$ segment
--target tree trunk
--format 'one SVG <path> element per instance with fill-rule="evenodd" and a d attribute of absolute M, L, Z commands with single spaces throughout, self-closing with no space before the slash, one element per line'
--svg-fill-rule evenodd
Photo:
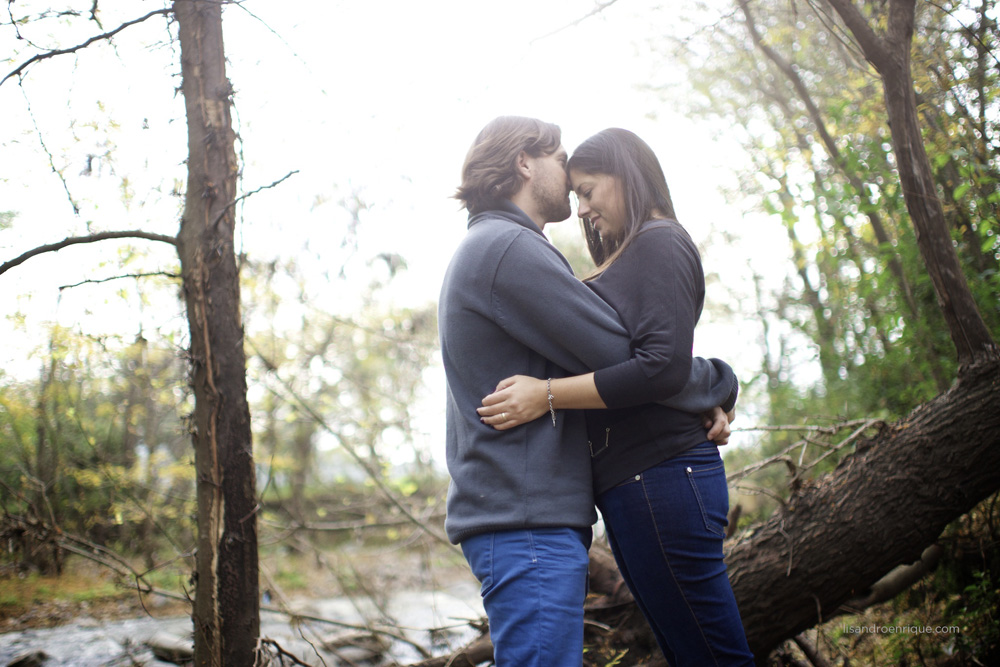
<path fill-rule="evenodd" d="M 848 0 L 828 0 L 857 40 L 868 60 L 881 74 L 895 157 L 907 210 L 914 225 L 917 241 L 956 349 L 960 366 L 997 358 L 998 349 L 976 306 L 953 245 L 922 138 L 910 65 L 910 54 L 914 22 L 915 0 L 889 0 L 888 33 L 883 37 L 877 35 L 857 7 Z"/>
<path fill-rule="evenodd" d="M 55 531 L 59 525 L 58 482 L 59 466 L 58 410 L 50 410 L 51 389 L 56 377 L 56 356 L 52 348 L 55 342 L 50 340 L 50 352 L 47 367 L 43 365 L 36 412 L 35 472 L 37 488 L 34 499 L 36 519 L 43 525 L 47 524 Z M 63 556 L 58 543 L 48 538 L 48 532 L 42 531 L 46 538 L 32 545 L 31 532 L 27 533 L 23 554 L 23 561 L 36 567 L 42 575 L 58 575 L 62 574 Z M 50 423 L 50 413 L 55 416 Z"/>
<path fill-rule="evenodd" d="M 788 80 L 804 106 L 827 153 L 831 162 L 850 184 L 862 204 L 861 209 L 868 220 L 879 245 L 887 255 L 888 266 L 895 278 L 910 317 L 909 325 L 917 328 L 917 340 L 926 338 L 921 330 L 925 328 L 912 287 L 897 253 L 889 249 L 892 245 L 892 239 L 864 183 L 862 175 L 848 165 L 836 142 L 827 127 L 819 108 L 795 65 L 780 55 L 765 42 L 746 0 L 737 0 L 746 20 L 746 25 L 753 43 L 775 66 Z M 950 384 L 950 378 L 946 378 L 932 342 L 928 342 L 926 362 L 931 371 L 939 391 L 946 391 Z M 772 95 L 787 112 L 790 121 L 793 117 L 787 101 L 779 99 L 778 88 Z M 809 150 L 808 146 L 799 146 L 805 153 Z M 883 342 L 888 348 L 888 340 Z"/>
<path fill-rule="evenodd" d="M 193 424 L 197 478 L 198 526 L 197 576 L 194 615 L 195 637 L 195 663 L 200 666 L 254 665 L 259 631 L 259 613 L 255 475 L 246 384 L 238 272 L 234 251 L 234 210 L 237 170 L 230 110 L 231 86 L 226 76 L 220 3 L 203 0 L 177 0 L 174 4 L 181 46 L 182 82 L 188 125 L 188 178 L 185 208 L 178 239 L 191 340 L 192 381 L 196 402 Z"/>

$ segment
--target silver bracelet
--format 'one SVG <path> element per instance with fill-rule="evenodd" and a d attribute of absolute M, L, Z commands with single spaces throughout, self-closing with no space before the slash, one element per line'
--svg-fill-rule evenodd
<path fill-rule="evenodd" d="M 553 404 L 554 397 L 551 390 L 551 378 L 547 378 L 547 396 L 548 404 L 553 426 L 554 428 L 556 425 L 556 413 Z"/>

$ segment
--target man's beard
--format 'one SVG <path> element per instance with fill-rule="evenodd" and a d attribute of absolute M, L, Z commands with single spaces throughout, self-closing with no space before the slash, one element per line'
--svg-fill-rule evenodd
<path fill-rule="evenodd" d="M 569 218 L 572 212 L 567 191 L 565 187 L 552 181 L 541 183 L 536 181 L 533 185 L 533 194 L 538 205 L 538 209 L 545 222 L 560 222 Z"/>

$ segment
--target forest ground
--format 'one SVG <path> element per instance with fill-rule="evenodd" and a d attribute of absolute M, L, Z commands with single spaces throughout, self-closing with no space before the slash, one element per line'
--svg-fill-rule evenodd
<path fill-rule="evenodd" d="M 406 548 L 390 546 L 351 546 L 336 551 L 309 554 L 270 553 L 262 557 L 261 590 L 265 592 L 264 605 L 281 608 L 282 602 L 364 595 L 378 598 L 399 590 L 434 590 L 462 578 L 473 578 L 460 554 L 446 552 L 443 547 Z M 185 601 L 152 594 L 140 595 L 103 566 L 78 556 L 68 556 L 62 576 L 44 576 L 34 572 L 18 572 L 13 566 L 0 563 L 0 634 L 30 629 L 55 627 L 75 620 L 92 619 L 95 623 L 150 615 L 155 618 L 174 617 L 188 614 L 191 606 Z M 180 593 L 185 574 L 177 569 L 168 573 L 159 573 L 151 578 L 157 587 Z"/>

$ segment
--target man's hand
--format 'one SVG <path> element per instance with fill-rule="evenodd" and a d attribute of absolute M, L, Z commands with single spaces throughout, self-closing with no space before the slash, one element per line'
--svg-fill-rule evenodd
<path fill-rule="evenodd" d="M 718 405 L 715 408 L 702 414 L 704 421 L 704 426 L 707 431 L 707 439 L 715 442 L 716 445 L 721 446 L 728 444 L 729 438 L 731 434 L 730 424 L 735 418 L 735 408 L 728 413 L 724 412 Z"/>

